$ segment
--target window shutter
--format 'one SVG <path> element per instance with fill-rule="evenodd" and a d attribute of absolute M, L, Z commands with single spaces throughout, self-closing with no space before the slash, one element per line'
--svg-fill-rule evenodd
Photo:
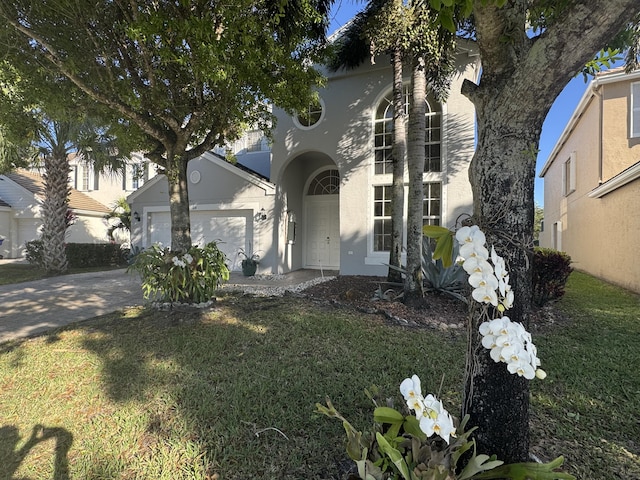
<path fill-rule="evenodd" d="M 630 119 L 630 137 L 640 137 L 640 82 L 636 82 L 631 84 Z"/>
<path fill-rule="evenodd" d="M 576 153 L 577 152 L 573 151 L 570 158 L 569 175 L 569 193 L 575 191 L 576 187 Z"/>

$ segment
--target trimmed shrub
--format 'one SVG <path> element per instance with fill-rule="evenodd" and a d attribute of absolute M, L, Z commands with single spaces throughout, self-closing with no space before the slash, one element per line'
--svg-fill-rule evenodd
<path fill-rule="evenodd" d="M 28 242 L 25 244 L 26 254 L 26 259 L 29 263 L 38 267 L 39 268 L 44 268 L 43 253 L 43 244 L 42 240 L 34 240 Z"/>
<path fill-rule="evenodd" d="M 533 280 L 533 299 L 535 304 L 540 307 L 552 300 L 558 299 L 564 295 L 566 283 L 573 268 L 570 266 L 571 262 L 571 257 L 563 252 L 548 248 L 536 247 L 534 251 L 532 268 Z"/>
<path fill-rule="evenodd" d="M 136 271 L 141 275 L 143 294 L 146 299 L 157 299 L 165 302 L 192 303 L 202 303 L 207 302 L 213 298 L 216 291 L 224 281 L 229 281 L 229 272 L 224 254 L 217 246 L 216 242 L 210 242 L 202 248 L 194 245 L 184 254 L 175 252 L 156 244 L 136 255 L 133 262 L 129 267 L 129 271 Z"/>
<path fill-rule="evenodd" d="M 122 266 L 127 264 L 128 249 L 122 249 L 119 244 L 111 243 L 98 244 L 78 243 L 70 243 L 66 245 L 66 252 L 70 268 L 96 267 L 115 266 Z"/>

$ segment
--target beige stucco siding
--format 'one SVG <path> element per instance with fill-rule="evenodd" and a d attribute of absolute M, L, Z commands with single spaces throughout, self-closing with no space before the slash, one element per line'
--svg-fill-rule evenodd
<path fill-rule="evenodd" d="M 563 137 L 564 144 L 556 148 L 556 153 L 544 176 L 544 230 L 541 235 L 541 246 L 554 247 L 554 227 L 559 224 L 561 249 L 571 256 L 575 268 L 586 272 L 629 289 L 640 292 L 640 259 L 633 252 L 640 250 L 640 209 L 640 178 L 597 198 L 593 196 L 593 190 L 638 162 L 640 158 L 640 147 L 637 139 L 629 139 L 629 118 L 628 114 L 630 86 L 628 81 L 617 83 L 607 83 L 599 86 L 581 111 L 581 115 L 572 123 L 573 129 Z M 564 164 L 573 154 L 575 159 L 575 191 L 564 194 L 563 177 Z"/>
<path fill-rule="evenodd" d="M 630 138 L 630 122 L 629 109 L 631 82 L 625 81 L 617 83 L 602 85 L 603 103 L 603 151 L 604 155 L 603 168 L 603 181 L 607 181 L 619 173 L 637 162 L 640 158 L 640 138 Z"/>
<path fill-rule="evenodd" d="M 570 250 L 571 238 L 571 229 L 575 230 L 575 223 L 582 223 L 580 205 L 588 193 L 598 185 L 599 167 L 599 123 L 598 100 L 595 96 L 587 106 L 567 140 L 557 154 L 552 164 L 545 175 L 544 192 L 544 230 L 541 234 L 540 241 L 541 246 L 555 248 L 553 237 L 554 224 L 561 222 L 561 249 L 571 253 L 573 258 L 574 252 Z M 565 195 L 565 188 L 563 183 L 565 163 L 571 159 L 572 155 L 575 161 L 576 188 L 574 192 Z"/>

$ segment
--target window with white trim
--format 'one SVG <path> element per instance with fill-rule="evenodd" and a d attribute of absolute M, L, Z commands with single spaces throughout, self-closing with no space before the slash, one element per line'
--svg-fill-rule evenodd
<path fill-rule="evenodd" d="M 123 190 L 132 191 L 141 187 L 148 179 L 148 166 L 146 162 L 139 163 L 135 163 L 127 165 L 123 177 Z"/>
<path fill-rule="evenodd" d="M 373 228 L 373 252 L 385 252 L 390 251 L 392 234 L 391 223 L 391 210 L 392 188 L 390 185 L 380 185 L 374 187 L 373 210 L 374 214 Z M 441 225 L 442 186 L 441 182 L 426 182 L 423 186 L 423 225 Z"/>
<path fill-rule="evenodd" d="M 423 225 L 440 225 L 441 217 L 442 193 L 442 184 L 439 182 L 429 182 L 423 184 Z"/>
<path fill-rule="evenodd" d="M 87 165 L 83 165 L 82 170 L 81 186 L 80 190 L 83 191 L 88 191 L 90 188 L 89 184 L 90 174 L 89 169 Z"/>
<path fill-rule="evenodd" d="M 259 130 L 255 130 L 245 133 L 245 148 L 247 152 L 259 152 L 263 150 L 264 133 Z"/>
<path fill-rule="evenodd" d="M 630 137 L 640 137 L 640 82 L 631 83 L 630 115 Z"/>
<path fill-rule="evenodd" d="M 393 121 L 393 99 L 391 91 L 378 105 L 374 122 L 374 174 L 379 175 L 392 173 Z M 441 172 L 442 168 L 441 155 L 442 123 L 442 106 L 431 96 L 427 96 L 426 103 L 425 154 L 425 163 L 424 172 Z M 403 92 L 404 100 L 404 114 L 408 114 L 411 95 L 410 85 L 406 85 Z"/>
<path fill-rule="evenodd" d="M 392 232 L 391 225 L 391 209 L 392 187 L 388 185 L 382 186 L 374 186 L 374 221 L 373 244 L 373 251 L 379 252 L 390 251 L 391 247 L 391 236 Z"/>
<path fill-rule="evenodd" d="M 320 172 L 310 183 L 307 193 L 309 195 L 332 195 L 339 194 L 340 181 L 338 169 L 331 169 Z"/>
<path fill-rule="evenodd" d="M 563 196 L 567 196 L 573 192 L 576 188 L 576 152 L 572 152 L 570 156 L 564 163 L 562 169 Z"/>

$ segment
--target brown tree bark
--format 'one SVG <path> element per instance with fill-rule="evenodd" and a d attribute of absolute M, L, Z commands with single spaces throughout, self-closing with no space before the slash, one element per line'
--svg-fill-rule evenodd
<path fill-rule="evenodd" d="M 466 81 L 462 90 L 475 105 L 478 125 L 478 145 L 469 170 L 474 196 L 474 220 L 487 233 L 487 239 L 506 260 L 515 297 L 514 308 L 506 313 L 511 320 L 527 324 L 531 303 L 530 253 L 533 244 L 534 192 L 535 166 L 542 124 L 552 103 L 567 83 L 597 51 L 618 33 L 640 8 L 636 0 L 616 0 L 608 2 L 577 1 L 558 13 L 561 17 L 538 38 L 532 39 L 526 36 L 526 9 L 529 3 L 524 0 L 511 0 L 502 8 L 475 2 L 474 9 L 478 44 L 483 66 L 482 81 L 478 86 Z M 496 454 L 502 461 L 513 462 L 528 460 L 529 385 L 527 381 L 508 373 L 504 364 L 495 364 L 480 343 L 478 327 L 483 319 L 477 309 L 472 311 L 469 335 L 463 412 L 471 416 L 470 426 L 479 426 L 476 435 L 479 453 Z M 544 367 L 544 350 L 539 353 Z"/>
<path fill-rule="evenodd" d="M 66 220 L 69 209 L 69 202 L 70 188 L 68 183 L 69 167 L 66 151 L 63 147 L 62 149 L 55 149 L 44 157 L 45 170 L 44 177 L 45 191 L 42 206 L 42 222 L 43 220 L 41 239 L 43 243 L 42 249 L 43 255 L 43 267 L 46 272 L 53 274 L 64 273 L 68 267 L 65 243 L 65 236 L 67 228 Z"/>
<path fill-rule="evenodd" d="M 406 145 L 405 107 L 403 77 L 403 58 L 400 49 L 395 49 L 391 56 L 393 75 L 393 109 L 394 113 L 393 142 L 393 170 L 391 212 L 391 223 L 392 237 L 389 263 L 388 282 L 403 283 L 402 275 L 400 271 L 403 242 L 404 212 L 404 180 Z"/>
<path fill-rule="evenodd" d="M 425 150 L 424 146 L 425 136 L 426 85 L 425 68 L 425 62 L 423 57 L 416 57 L 412 67 L 412 97 L 410 107 L 408 133 L 408 159 L 409 183 L 407 225 L 407 272 L 404 286 L 405 302 L 412 302 L 423 298 L 422 258 L 423 196 L 423 178 L 425 158 Z"/>

